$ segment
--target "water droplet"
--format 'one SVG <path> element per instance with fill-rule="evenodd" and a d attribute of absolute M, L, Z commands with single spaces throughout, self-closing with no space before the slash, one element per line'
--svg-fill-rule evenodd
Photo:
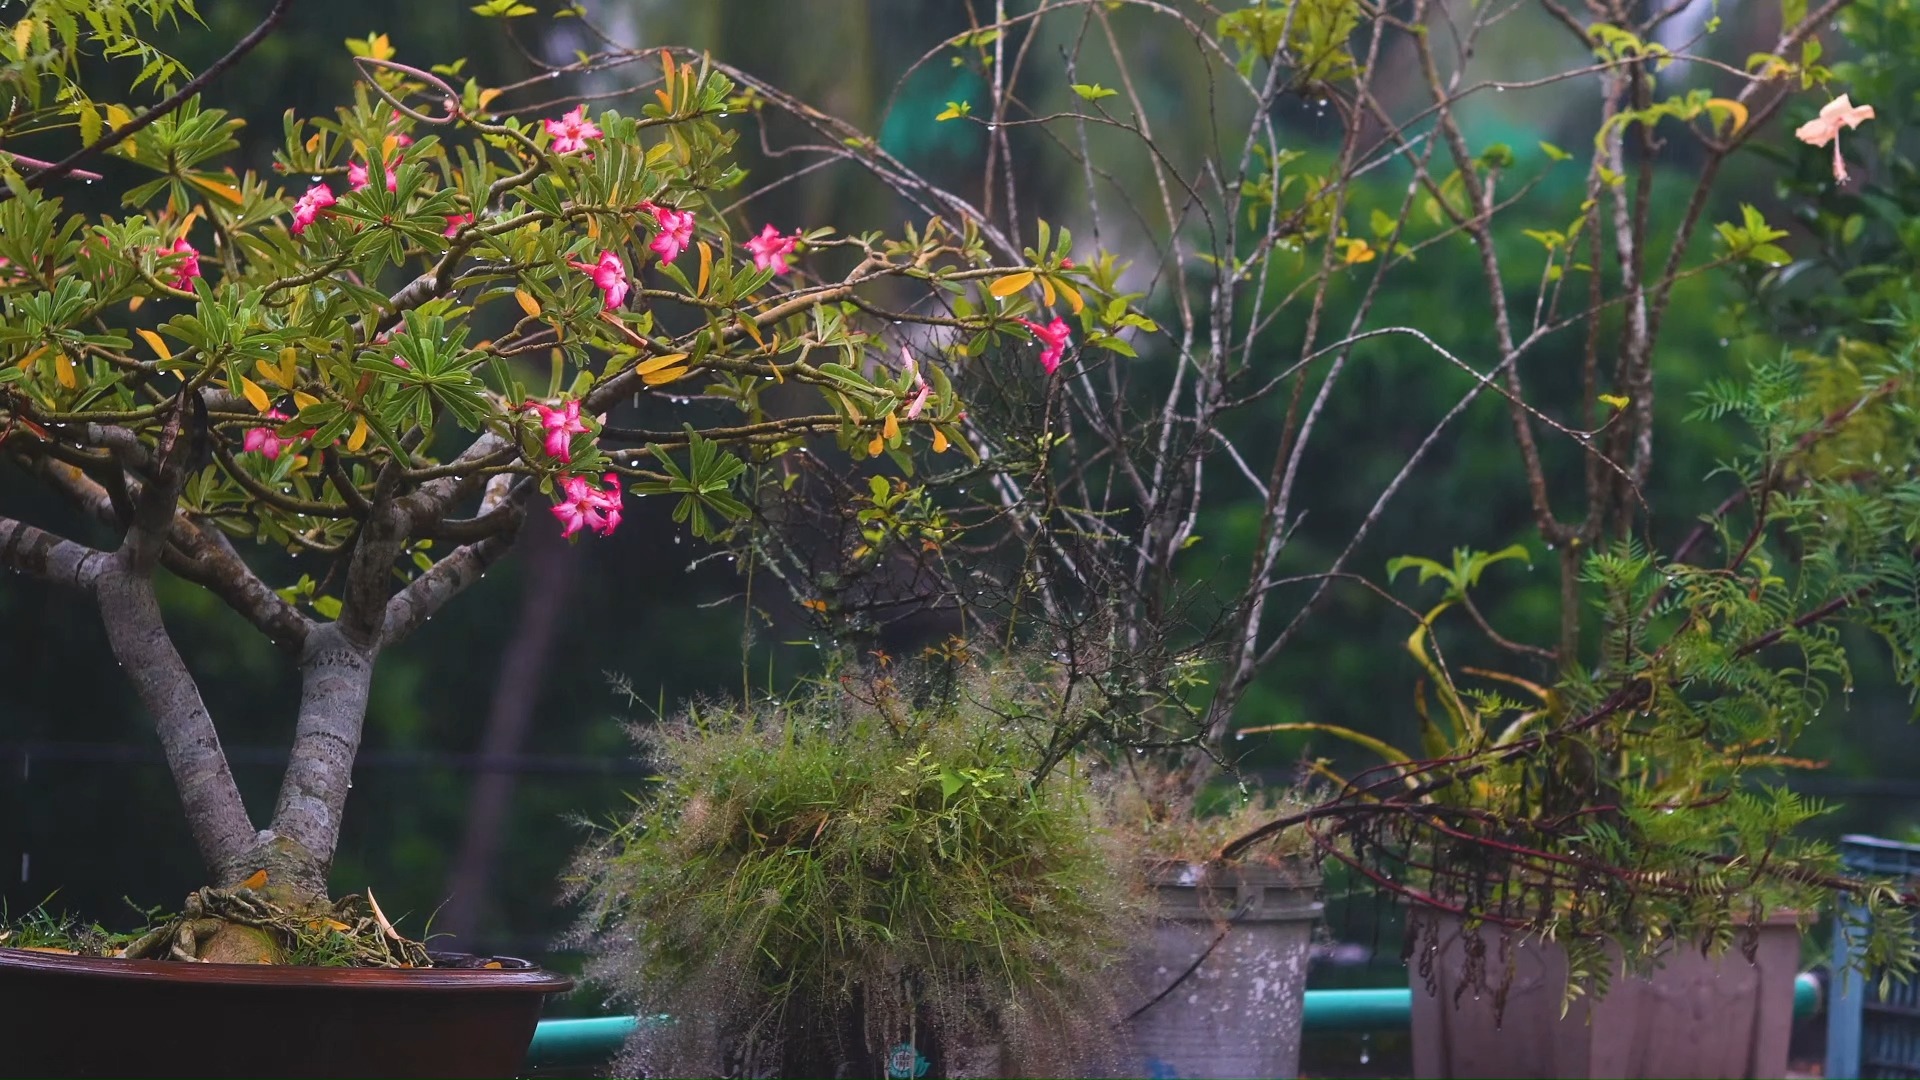
<path fill-rule="evenodd" d="M 1502 85 L 1496 85 L 1494 88 L 1496 92 L 1505 92 L 1506 87 Z"/>
<path fill-rule="evenodd" d="M 1360 1041 L 1359 1064 L 1365 1065 L 1370 1063 L 1370 1035 L 1366 1033 L 1362 1033 Z"/>
<path fill-rule="evenodd" d="M 310 174 L 310 182 L 319 182 L 322 178 L 320 174 Z"/>

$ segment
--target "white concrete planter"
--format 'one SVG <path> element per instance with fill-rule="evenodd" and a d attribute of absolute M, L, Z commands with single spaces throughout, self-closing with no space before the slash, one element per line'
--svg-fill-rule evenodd
<path fill-rule="evenodd" d="M 1264 865 L 1158 864 L 1148 876 L 1159 906 L 1152 941 L 1135 957 L 1136 980 L 1146 998 L 1143 1006 L 1127 1023 L 1144 1077 L 1291 1078 L 1298 1074 L 1306 980 L 1313 932 L 1321 917 L 1318 871 L 1306 866 L 1280 868 Z"/>

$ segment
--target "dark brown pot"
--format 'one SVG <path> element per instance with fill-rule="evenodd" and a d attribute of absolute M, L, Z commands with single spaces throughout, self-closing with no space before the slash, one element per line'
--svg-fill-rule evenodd
<path fill-rule="evenodd" d="M 1437 995 L 1428 993 L 1418 958 L 1412 967 L 1413 1075 L 1423 1078 L 1777 1078 L 1785 1075 L 1801 934 L 1791 914 L 1763 924 L 1752 964 L 1736 944 L 1718 958 L 1704 958 L 1698 949 L 1671 949 L 1662 958 L 1663 967 L 1645 977 L 1615 978 L 1609 993 L 1597 1003 L 1581 997 L 1561 1016 L 1568 966 L 1564 949 L 1534 939 L 1513 941 L 1514 972 L 1503 1012 L 1496 1024 L 1492 990 L 1501 980 L 1500 929 L 1483 926 L 1485 988 L 1468 987 L 1455 1004 L 1455 992 L 1466 979 L 1462 922 L 1451 915 L 1419 912 L 1408 918 L 1416 953 L 1429 947 L 1428 920 L 1438 924 L 1438 952 L 1431 957 Z"/>
<path fill-rule="evenodd" d="M 213 964 L 88 958 L 0 948 L 0 1076 L 241 1077 L 513 1077 L 520 1068 L 547 995 L 571 990 L 574 981 L 504 957 L 501 968 L 365 969 Z"/>

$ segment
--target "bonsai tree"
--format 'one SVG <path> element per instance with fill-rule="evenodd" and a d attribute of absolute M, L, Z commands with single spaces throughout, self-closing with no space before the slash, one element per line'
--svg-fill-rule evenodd
<path fill-rule="evenodd" d="M 736 117 L 759 102 L 729 74 L 687 53 L 647 52 L 651 96 L 637 116 L 518 102 L 545 78 L 493 88 L 401 64 L 381 34 L 349 43 L 359 75 L 352 100 L 330 117 L 288 116 L 270 176 L 226 164 L 236 122 L 204 99 L 235 61 L 276 30 L 291 5 L 282 0 L 224 57 L 196 75 L 145 40 L 151 26 L 196 16 L 176 0 L 114 0 L 79 18 L 64 0 L 39 0 L 14 13 L 3 42 L 7 115 L 0 140 L 0 449 L 6 463 L 71 499 L 96 529 L 67 537 L 0 515 L 0 565 L 57 583 L 100 610 L 116 662 L 136 687 L 169 764 L 210 885 L 192 915 L 216 918 L 242 887 L 291 912 L 323 904 L 377 662 L 506 556 L 523 524 L 584 540 L 618 531 L 631 496 L 669 500 L 674 521 L 702 541 L 727 537 L 762 489 L 782 490 L 820 454 L 910 463 L 913 453 L 970 454 L 961 404 L 938 351 L 907 355 L 886 334 L 916 294 L 972 298 L 955 328 L 1027 336 L 989 285 L 1009 274 L 1045 274 L 1080 293 L 1105 326 L 1131 316 L 1107 277 L 1054 265 L 1030 266 L 982 220 L 932 211 L 900 239 L 786 228 L 728 213 L 720 202 L 745 176 L 729 159 Z M 153 584 L 164 571 L 211 592 L 267 637 L 301 676 L 291 757 L 272 811 L 244 806 L 207 707 L 169 633 Z M 142 171 L 120 197 L 121 216 L 67 212 L 60 192 L 110 155 Z M 112 79 L 95 55 L 140 57 L 153 103 L 99 97 Z M 207 954 L 205 923 L 147 945 L 162 956 Z M 66 155 L 47 162 L 10 149 L 28 131 Z M 300 553 L 325 571 L 296 575 L 279 553 Z M 273 955 L 272 943 L 242 944 L 240 955 Z"/>

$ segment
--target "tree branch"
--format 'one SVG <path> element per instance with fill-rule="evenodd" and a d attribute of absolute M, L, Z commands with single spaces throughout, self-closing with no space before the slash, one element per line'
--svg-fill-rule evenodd
<path fill-rule="evenodd" d="M 60 537 L 14 519 L 0 517 L 0 566 L 48 581 L 92 592 L 106 564 L 107 553 Z"/>
<path fill-rule="evenodd" d="M 292 7 L 293 0 L 278 0 L 263 21 L 244 37 L 226 54 L 159 104 L 92 143 L 79 149 L 60 161 L 26 176 L 23 182 L 28 189 L 36 189 L 74 172 L 77 166 L 89 158 L 112 148 L 164 116 L 176 110 L 253 49 L 274 31 Z M 0 189 L 0 203 L 12 197 L 11 190 Z"/>
<path fill-rule="evenodd" d="M 459 594 L 477 582 L 491 566 L 512 549 L 516 539 L 516 530 L 507 530 L 458 548 L 393 596 L 387 603 L 382 638 L 383 647 L 399 643 Z"/>

